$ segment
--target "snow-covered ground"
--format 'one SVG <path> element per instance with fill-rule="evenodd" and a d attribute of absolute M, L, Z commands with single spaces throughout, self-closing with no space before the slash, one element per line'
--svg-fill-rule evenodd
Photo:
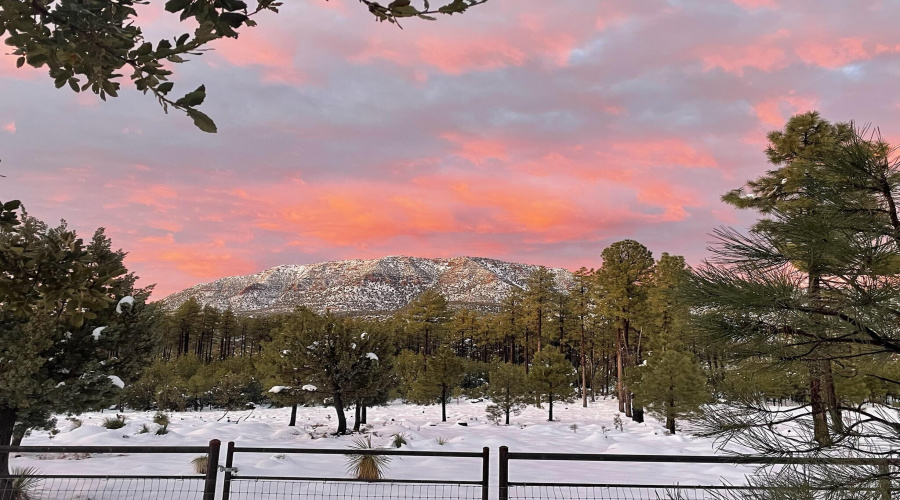
<path fill-rule="evenodd" d="M 394 433 L 403 433 L 408 443 L 402 450 L 471 451 L 491 450 L 491 484 L 497 485 L 497 454 L 500 446 L 508 446 L 511 452 L 538 452 L 671 455 L 710 455 L 716 453 L 713 442 L 684 434 L 667 435 L 661 423 L 650 418 L 640 425 L 622 416 L 623 431 L 613 428 L 618 406 L 614 399 L 600 400 L 584 408 L 578 403 L 554 406 L 555 422 L 546 421 L 548 410 L 529 407 L 508 426 L 496 425 L 486 419 L 486 403 L 461 400 L 448 405 L 448 422 L 440 423 L 440 406 L 420 406 L 399 403 L 368 409 L 369 434 L 376 446 L 388 447 Z M 142 423 L 155 430 L 154 412 L 128 412 L 125 428 L 109 430 L 101 426 L 104 418 L 115 416 L 115 412 L 81 414 L 83 425 L 77 428 L 60 416 L 59 433 L 52 437 L 46 432 L 37 432 L 24 440 L 23 445 L 131 446 L 135 445 L 204 446 L 213 438 L 223 441 L 223 464 L 225 442 L 234 441 L 237 446 L 348 449 L 356 436 L 330 437 L 337 424 L 332 407 L 299 408 L 297 427 L 288 427 L 290 408 L 234 412 L 212 411 L 172 413 L 168 435 L 139 434 Z M 748 469 L 727 465 L 688 464 L 511 461 L 510 481 L 547 481 L 664 484 L 719 484 L 725 481 L 741 484 Z M 86 458 L 45 454 L 14 457 L 12 466 L 35 467 L 43 474 L 193 475 L 191 461 L 196 455 L 129 455 L 95 454 Z M 236 454 L 235 464 L 241 475 L 328 477 L 346 476 L 344 455 L 267 454 Z M 480 480 L 480 459 L 434 457 L 394 457 L 385 476 L 397 479 L 437 479 Z M 348 412 L 351 427 L 353 412 Z"/>

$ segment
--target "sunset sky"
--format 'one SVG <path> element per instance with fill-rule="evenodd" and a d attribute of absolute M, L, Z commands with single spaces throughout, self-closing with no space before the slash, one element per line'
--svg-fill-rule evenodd
<path fill-rule="evenodd" d="M 403 28 L 377 23 L 356 0 L 287 0 L 281 13 L 257 17 L 260 26 L 175 69 L 178 95 L 206 83 L 209 96 L 201 109 L 217 119 L 219 134 L 203 134 L 182 114 L 164 115 L 153 99 L 129 87 L 105 104 L 95 96 L 56 89 L 44 71 L 16 68 L 13 56 L 0 57 L 0 184 L 0 200 L 21 199 L 30 213 L 49 222 L 64 218 L 86 238 L 96 227 L 105 226 L 115 245 L 129 252 L 126 264 L 147 283 L 158 283 L 154 298 L 227 275 L 248 274 L 277 265 L 396 255 L 432 257 L 479 256 L 572 269 L 599 266 L 602 248 L 625 237 L 641 241 L 655 253 L 683 254 L 693 264 L 705 257 L 711 229 L 721 225 L 746 226 L 754 217 L 721 204 L 719 195 L 765 172 L 765 132 L 779 128 L 794 113 L 817 109 L 829 120 L 875 124 L 891 142 L 900 143 L 900 0 L 852 0 L 493 0 L 464 14 L 434 21 L 406 20 Z M 140 11 L 149 39 L 176 35 L 186 30 L 156 2 Z"/>

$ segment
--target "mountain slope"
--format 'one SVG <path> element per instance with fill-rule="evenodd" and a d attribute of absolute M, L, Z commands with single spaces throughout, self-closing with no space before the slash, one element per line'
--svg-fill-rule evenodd
<path fill-rule="evenodd" d="M 253 275 L 228 277 L 195 286 L 173 294 L 163 299 L 167 307 L 175 308 L 192 296 L 202 304 L 223 310 L 229 307 L 237 313 L 272 313 L 289 311 L 298 306 L 305 306 L 320 312 L 329 309 L 336 313 L 356 315 L 372 315 L 389 314 L 402 308 L 428 288 L 437 288 L 453 306 L 490 310 L 496 310 L 503 298 L 514 288 L 523 288 L 528 277 L 538 266 L 473 257 L 460 257 L 449 259 L 432 259 L 391 255 L 380 259 L 335 261 L 308 265 L 283 265 Z M 571 273 L 563 269 L 553 269 L 558 287 L 566 287 L 571 281 Z"/>

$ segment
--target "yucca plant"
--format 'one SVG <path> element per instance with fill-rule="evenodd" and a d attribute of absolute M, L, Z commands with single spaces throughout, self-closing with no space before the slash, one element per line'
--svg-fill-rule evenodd
<path fill-rule="evenodd" d="M 12 500 L 36 500 L 38 497 L 36 490 L 44 478 L 37 476 L 39 472 L 36 468 L 32 467 L 19 468 L 18 466 L 11 469 L 11 480 L 9 484 L 12 496 Z"/>
<path fill-rule="evenodd" d="M 437 439 L 436 437 L 436 442 L 438 445 L 442 445 L 446 444 L 449 440 L 446 438 L 442 437 L 438 437 Z"/>
<path fill-rule="evenodd" d="M 208 468 L 208 464 L 209 460 L 207 455 L 202 455 L 204 456 L 199 456 L 192 459 L 191 463 L 193 467 L 195 473 L 200 474 L 207 474 Z"/>
<path fill-rule="evenodd" d="M 145 424 L 142 424 L 138 432 L 140 434 L 146 434 L 150 432 L 150 428 L 148 424 L 144 423 Z"/>
<path fill-rule="evenodd" d="M 395 448 L 400 448 L 407 443 L 407 435 L 404 433 L 394 433 L 392 437 L 391 445 Z"/>
<path fill-rule="evenodd" d="M 155 432 L 156 435 L 164 435 L 168 433 L 168 424 L 163 424 L 158 427 Z"/>
<path fill-rule="evenodd" d="M 373 480 L 382 479 L 389 463 L 392 458 L 382 455 L 347 454 L 347 472 L 358 479 L 369 480 Z M 371 441 L 371 435 L 364 438 L 360 438 L 354 439 L 351 448 L 359 450 L 368 450 L 375 449 Z"/>

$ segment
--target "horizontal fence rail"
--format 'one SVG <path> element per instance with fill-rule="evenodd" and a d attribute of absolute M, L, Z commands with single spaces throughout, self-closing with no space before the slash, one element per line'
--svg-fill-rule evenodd
<path fill-rule="evenodd" d="M 536 453 L 510 453 L 507 447 L 501 447 L 499 455 L 499 500 L 522 499 L 646 499 L 650 500 L 715 499 L 801 499 L 805 500 L 828 499 L 860 499 L 887 500 L 900 498 L 891 469 L 900 466 L 900 458 L 784 457 L 648 455 Z M 723 480 L 720 484 L 696 484 L 676 482 L 668 483 L 651 479 L 643 483 L 635 481 L 648 473 L 636 466 L 649 463 L 668 464 L 711 464 L 755 467 L 757 471 L 764 468 L 783 467 L 775 470 L 776 474 L 790 467 L 801 467 L 810 476 L 806 484 L 775 485 L 765 476 L 746 475 L 747 484 L 730 484 Z M 632 464 L 635 468 L 618 471 L 625 480 L 588 482 L 549 480 L 510 481 L 510 461 L 597 462 L 611 464 Z M 863 467 L 867 472 L 859 483 L 823 484 L 820 467 Z M 611 471 L 596 471 L 598 479 L 608 478 Z"/>
<path fill-rule="evenodd" d="M 130 499 L 135 500 L 214 500 L 218 469 L 215 465 L 218 460 L 220 440 L 211 440 L 208 446 L 6 446 L 0 446 L 0 455 L 7 454 L 13 457 L 24 454 L 63 454 L 95 455 L 104 454 L 127 455 L 199 454 L 207 458 L 206 474 L 170 475 L 147 475 L 106 473 L 98 474 L 97 466 L 87 461 L 78 460 L 91 469 L 91 473 L 44 474 L 34 470 L 0 470 L 0 500 L 38 499 L 43 500 L 69 500 L 73 499 L 108 500 Z M 108 464 L 102 472 L 110 472 Z"/>
<path fill-rule="evenodd" d="M 487 500 L 489 491 L 489 449 L 485 448 L 480 452 L 448 452 L 388 449 L 320 449 L 257 447 L 238 447 L 228 442 L 224 479 L 223 500 L 274 499 L 286 498 L 323 499 L 406 499 L 427 500 L 456 499 Z M 295 475 L 264 475 L 240 473 L 241 465 L 235 466 L 236 454 L 249 454 L 300 455 L 306 458 L 315 455 L 348 455 L 406 457 L 437 457 L 453 459 L 481 459 L 480 467 L 471 467 L 472 471 L 480 472 L 480 478 L 469 480 L 445 479 L 402 479 L 398 478 L 362 479 L 350 477 L 326 477 L 311 475 L 302 472 Z"/>

